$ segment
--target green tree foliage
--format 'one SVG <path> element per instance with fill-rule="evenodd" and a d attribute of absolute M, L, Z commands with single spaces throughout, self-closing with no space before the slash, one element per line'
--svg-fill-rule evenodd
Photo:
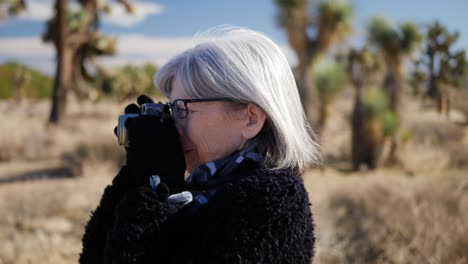
<path fill-rule="evenodd" d="M 298 63 L 296 78 L 302 102 L 310 123 L 316 126 L 318 125 L 314 117 L 309 115 L 312 111 L 308 111 L 309 108 L 318 106 L 316 92 L 313 88 L 314 83 L 309 73 L 313 73 L 313 66 L 319 56 L 329 51 L 332 46 L 345 39 L 351 31 L 351 25 L 352 9 L 351 5 L 344 1 L 333 0 L 329 1 L 314 1 L 310 2 L 306 0 L 275 0 L 278 10 L 278 14 L 277 19 L 280 26 L 286 31 L 289 43 L 297 55 Z"/>
<path fill-rule="evenodd" d="M 349 52 L 346 60 L 347 66 L 347 72 L 352 85 L 355 89 L 354 104 L 350 122 L 352 127 L 351 146 L 351 157 L 354 169 L 358 170 L 362 165 L 366 165 L 370 170 L 378 167 L 381 154 L 381 150 L 385 141 L 386 133 L 391 133 L 384 128 L 386 124 L 384 120 L 388 112 L 388 98 L 380 90 L 380 94 L 375 95 L 374 89 L 368 90 L 368 86 L 374 85 L 375 77 L 381 70 L 380 55 L 372 51 L 366 45 L 361 49 L 352 48 Z"/>
<path fill-rule="evenodd" d="M 333 100 L 343 89 L 347 83 L 347 78 L 345 66 L 343 64 L 336 62 L 328 61 L 324 60 L 326 61 L 319 62 L 315 70 L 315 85 L 317 89 L 319 96 L 320 100 L 319 119 L 319 124 L 321 128 L 324 128 L 326 121 L 328 117 L 328 108 L 330 104 Z"/>
<path fill-rule="evenodd" d="M 392 109 L 396 114 L 399 109 L 400 100 L 404 77 L 404 59 L 412 56 L 414 51 L 418 48 L 422 40 L 422 35 L 415 24 L 407 22 L 397 26 L 392 25 L 388 20 L 382 17 L 373 17 L 368 27 L 369 42 L 373 47 L 382 52 L 387 70 L 385 86 L 390 98 L 390 104 Z"/>
<path fill-rule="evenodd" d="M 18 99 L 25 98 L 34 98 L 38 99 L 49 98 L 52 93 L 52 87 L 53 83 L 52 78 L 48 77 L 37 71 L 20 64 L 14 62 L 11 62 L 0 65 L 0 82 L 0 99 L 9 99 L 14 98 Z"/>
<path fill-rule="evenodd" d="M 364 98 L 364 104 L 367 114 L 368 112 L 367 118 L 370 122 L 376 120 L 381 125 L 384 136 L 392 136 L 396 132 L 398 125 L 398 119 L 395 114 L 391 111 L 389 99 L 387 95 L 379 89 L 370 89 Z"/>

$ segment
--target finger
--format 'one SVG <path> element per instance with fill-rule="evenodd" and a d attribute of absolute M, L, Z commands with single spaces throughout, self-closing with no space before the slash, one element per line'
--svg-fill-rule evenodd
<path fill-rule="evenodd" d="M 125 111 L 124 109 L 125 114 L 139 114 L 140 112 L 140 108 L 135 104 L 130 104 L 126 106 Z"/>
<path fill-rule="evenodd" d="M 125 121 L 124 125 L 127 130 L 130 129 L 134 121 L 134 118 L 127 118 Z"/>
<path fill-rule="evenodd" d="M 168 115 L 163 115 L 163 117 L 161 119 L 163 124 L 166 126 L 174 125 L 174 121 L 172 117 Z"/>
<path fill-rule="evenodd" d="M 146 103 L 154 103 L 154 101 L 148 96 L 144 95 L 140 95 L 137 99 L 137 101 L 140 106 Z"/>
<path fill-rule="evenodd" d="M 170 193 L 169 189 L 166 184 L 162 183 L 160 183 L 157 187 L 156 192 L 160 201 L 166 201 Z"/>

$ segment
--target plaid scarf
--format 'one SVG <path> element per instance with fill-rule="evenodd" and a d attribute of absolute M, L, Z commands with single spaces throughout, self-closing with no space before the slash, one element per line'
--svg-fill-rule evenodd
<path fill-rule="evenodd" d="M 259 147 L 255 144 L 251 144 L 244 149 L 236 152 L 225 158 L 205 163 L 195 168 L 186 180 L 186 183 L 190 190 L 190 192 L 187 191 L 169 196 L 168 202 L 173 204 L 190 205 L 189 211 L 195 211 L 201 206 L 208 203 L 210 199 L 219 191 L 219 186 L 223 183 L 231 179 L 235 172 L 242 168 L 261 165 L 264 159 Z M 150 185 L 155 191 L 160 182 L 159 176 L 155 175 L 150 178 Z"/>
<path fill-rule="evenodd" d="M 220 181 L 220 180 L 230 176 L 233 172 L 241 166 L 247 163 L 260 163 L 263 159 L 261 155 L 257 152 L 257 148 L 253 145 L 243 150 L 236 152 L 225 158 L 214 161 L 208 162 L 199 166 L 194 169 L 190 175 L 186 180 L 187 185 L 191 186 L 208 185 L 214 185 L 212 184 Z"/>
<path fill-rule="evenodd" d="M 234 176 L 235 172 L 243 168 L 261 165 L 264 159 L 256 144 L 252 144 L 244 149 L 236 152 L 225 158 L 203 164 L 195 168 L 186 180 L 186 183 L 194 197 L 192 202 L 190 203 L 191 211 L 198 209 L 201 206 L 208 203 L 210 199 L 219 191 L 219 186 L 223 183 L 229 180 Z"/>

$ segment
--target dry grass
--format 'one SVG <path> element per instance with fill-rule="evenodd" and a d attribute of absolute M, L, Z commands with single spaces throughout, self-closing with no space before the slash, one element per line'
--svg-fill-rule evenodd
<path fill-rule="evenodd" d="M 468 223 L 468 181 L 460 176 L 453 177 L 426 179 L 417 177 L 409 179 L 396 176 L 372 174 L 373 175 L 354 175 L 347 179 L 347 184 L 329 182 L 328 193 L 315 212 L 319 214 L 317 221 L 317 227 L 319 235 L 318 263 L 466 263 L 468 259 Z"/>
<path fill-rule="evenodd" d="M 405 165 L 405 170 L 387 169 L 355 173 L 343 172 L 349 156 L 350 128 L 347 123 L 350 106 L 345 97 L 336 102 L 322 140 L 327 166 L 322 170 L 313 170 L 304 175 L 305 184 L 309 191 L 317 229 L 317 263 L 468 263 L 468 256 L 465 250 L 468 246 L 468 179 L 465 174 L 468 169 L 468 143 L 467 128 L 454 125 L 432 111 L 421 111 L 417 104 L 410 105 L 405 126 L 411 131 L 412 140 L 404 145 L 401 152 Z M 2 124 L 2 129 L 5 133 L 0 134 L 0 179 L 21 174 L 40 171 L 48 168 L 63 167 L 79 168 L 71 179 L 41 180 L 0 184 L 0 241 L 0 263 L 76 263 L 81 247 L 80 239 L 90 212 L 96 205 L 105 185 L 111 181 L 122 161 L 124 152 L 117 144 L 112 132 L 118 114 L 124 106 L 101 101 L 98 105 L 71 103 L 70 116 L 62 128 L 45 127 L 49 105 L 44 102 L 27 102 L 14 108 L 10 103 L 0 102 L 0 114 L 8 117 Z"/>
<path fill-rule="evenodd" d="M 84 177 L 76 179 L 41 181 L 34 181 L 23 183 L 16 183 L 0 186 L 0 207 L 2 211 L 0 238 L 2 242 L 0 246 L 0 263 L 76 263 L 78 255 L 81 249 L 81 238 L 83 231 L 83 227 L 87 220 L 91 211 L 96 205 L 103 189 L 110 181 L 111 170 L 107 167 L 94 167 L 85 170 L 88 175 L 93 177 Z"/>

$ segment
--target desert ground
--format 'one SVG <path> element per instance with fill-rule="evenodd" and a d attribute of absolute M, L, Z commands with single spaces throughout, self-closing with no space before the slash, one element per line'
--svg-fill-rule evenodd
<path fill-rule="evenodd" d="M 409 102 L 404 112 L 405 118 L 402 128 L 410 132 L 410 137 L 401 145 L 400 154 L 403 162 L 401 166 L 355 172 L 350 171 L 350 126 L 348 122 L 351 108 L 350 95 L 345 92 L 332 106 L 329 122 L 322 134 L 321 144 L 323 149 L 324 167 L 310 170 L 302 176 L 310 195 L 317 236 L 315 263 L 468 263 L 468 129 L 466 116 L 456 111 L 451 112 L 450 121 L 418 101 Z M 124 152 L 115 139 L 113 132 L 117 117 L 128 102 L 118 103 L 103 100 L 95 103 L 70 100 L 68 107 L 68 116 L 61 128 L 46 125 L 49 108 L 48 101 L 1 101 L 0 148 L 0 263 L 76 263 L 81 249 L 81 237 L 90 214 L 97 204 L 105 186 L 109 184 L 123 162 Z"/>

